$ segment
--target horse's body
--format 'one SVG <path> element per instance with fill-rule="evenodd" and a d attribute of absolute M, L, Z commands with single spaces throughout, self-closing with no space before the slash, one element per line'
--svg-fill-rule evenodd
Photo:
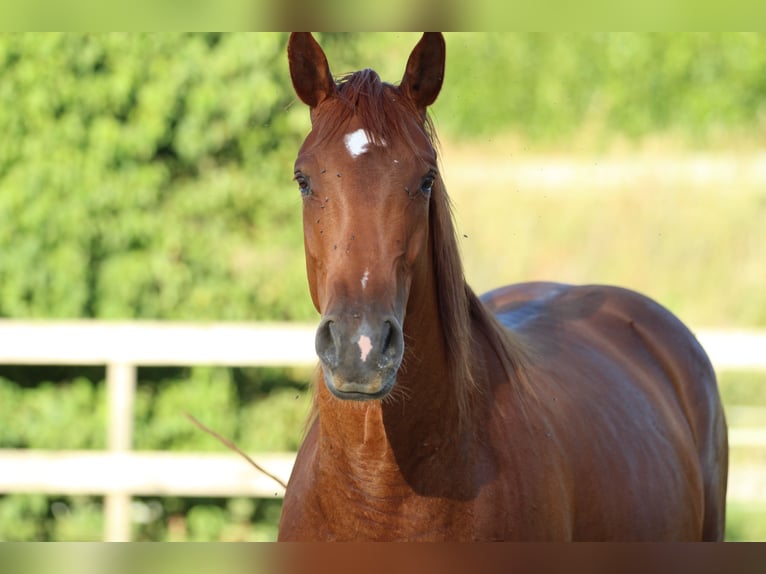
<path fill-rule="evenodd" d="M 288 485 L 280 527 L 279 540 L 719 540 L 723 537 L 727 462 L 726 428 L 712 367 L 693 335 L 668 311 L 641 295 L 615 287 L 528 283 L 499 289 L 479 300 L 464 282 L 445 191 L 436 169 L 425 113 L 440 89 L 444 50 L 440 35 L 425 35 L 411 55 L 402 84 L 396 89 L 364 71 L 336 87 L 321 49 L 309 35 L 295 34 L 289 44 L 292 79 L 300 98 L 312 107 L 312 130 L 296 161 L 296 176 L 304 198 L 304 224 L 309 282 L 314 302 L 323 317 L 316 339 L 322 367 L 317 376 L 316 410 Z M 395 112 L 411 115 L 394 130 L 386 127 Z M 365 136 L 360 146 L 351 140 L 361 129 Z"/>

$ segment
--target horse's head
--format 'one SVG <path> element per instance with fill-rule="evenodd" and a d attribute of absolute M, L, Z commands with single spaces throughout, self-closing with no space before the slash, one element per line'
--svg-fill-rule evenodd
<path fill-rule="evenodd" d="M 310 33 L 296 33 L 290 36 L 288 51 L 291 76 L 297 96 L 311 108 L 312 129 L 301 148 L 295 163 L 295 179 L 303 199 L 304 238 L 309 286 L 314 305 L 323 316 L 316 335 L 316 347 L 328 389 L 338 398 L 359 400 L 380 399 L 392 390 L 404 353 L 403 325 L 408 308 L 420 304 L 409 296 L 412 282 L 428 278 L 429 205 L 432 192 L 440 183 L 437 172 L 437 159 L 428 128 L 426 109 L 436 99 L 442 84 L 445 54 L 444 40 L 440 34 L 426 33 L 411 53 L 399 87 L 382 83 L 376 73 L 368 69 L 351 75 L 336 85 L 323 52 Z"/>

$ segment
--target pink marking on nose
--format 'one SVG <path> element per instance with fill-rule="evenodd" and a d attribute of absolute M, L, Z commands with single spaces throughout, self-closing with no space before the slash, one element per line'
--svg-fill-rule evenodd
<path fill-rule="evenodd" d="M 358 344 L 360 351 L 360 357 L 363 363 L 365 362 L 369 354 L 372 349 L 372 344 L 370 339 L 367 335 L 362 335 L 359 339 Z"/>

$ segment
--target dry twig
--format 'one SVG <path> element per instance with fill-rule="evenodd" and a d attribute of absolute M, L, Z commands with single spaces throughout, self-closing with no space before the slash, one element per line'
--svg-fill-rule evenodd
<path fill-rule="evenodd" d="M 241 456 L 255 468 L 259 471 L 273 480 L 285 489 L 288 487 L 282 480 L 259 465 L 231 441 L 220 435 L 218 433 L 207 427 L 189 413 L 186 413 L 187 418 L 196 426 L 201 430 L 211 435 L 228 448 Z"/>

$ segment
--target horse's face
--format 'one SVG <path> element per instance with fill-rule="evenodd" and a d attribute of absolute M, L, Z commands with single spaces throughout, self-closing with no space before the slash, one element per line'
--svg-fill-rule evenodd
<path fill-rule="evenodd" d="M 312 145 L 312 137 L 307 139 L 296 161 L 295 176 L 303 198 L 304 239 L 309 283 L 313 302 L 323 317 L 316 336 L 316 349 L 323 366 L 327 387 L 338 397 L 356 399 L 380 398 L 391 390 L 403 356 L 404 344 L 402 330 L 411 281 L 425 253 L 428 234 L 428 201 L 435 175 L 433 164 L 413 155 L 400 141 L 370 142 L 362 128 L 353 120 L 331 140 L 320 146 Z"/>
<path fill-rule="evenodd" d="M 403 324 L 413 280 L 427 271 L 429 197 L 437 179 L 436 155 L 424 128 L 425 108 L 435 99 L 441 84 L 444 50 L 442 37 L 425 35 L 410 57 L 404 80 L 398 88 L 380 83 L 373 71 L 360 72 L 357 81 L 370 83 L 354 96 L 357 113 L 348 113 L 348 103 L 330 76 L 324 54 L 310 35 L 293 34 L 288 47 L 293 83 L 300 98 L 311 106 L 312 130 L 301 148 L 295 164 L 295 179 L 303 199 L 304 238 L 308 278 L 312 299 L 322 318 L 316 337 L 316 347 L 328 389 L 338 398 L 360 400 L 384 398 L 393 388 L 404 351 Z M 383 117 L 367 118 L 365 113 L 388 116 L 400 110 L 395 129 L 370 130 L 370 121 L 380 123 Z M 373 96 L 367 92 L 375 87 L 380 101 L 374 110 L 364 109 Z M 440 70 L 422 69 L 435 61 Z"/>

